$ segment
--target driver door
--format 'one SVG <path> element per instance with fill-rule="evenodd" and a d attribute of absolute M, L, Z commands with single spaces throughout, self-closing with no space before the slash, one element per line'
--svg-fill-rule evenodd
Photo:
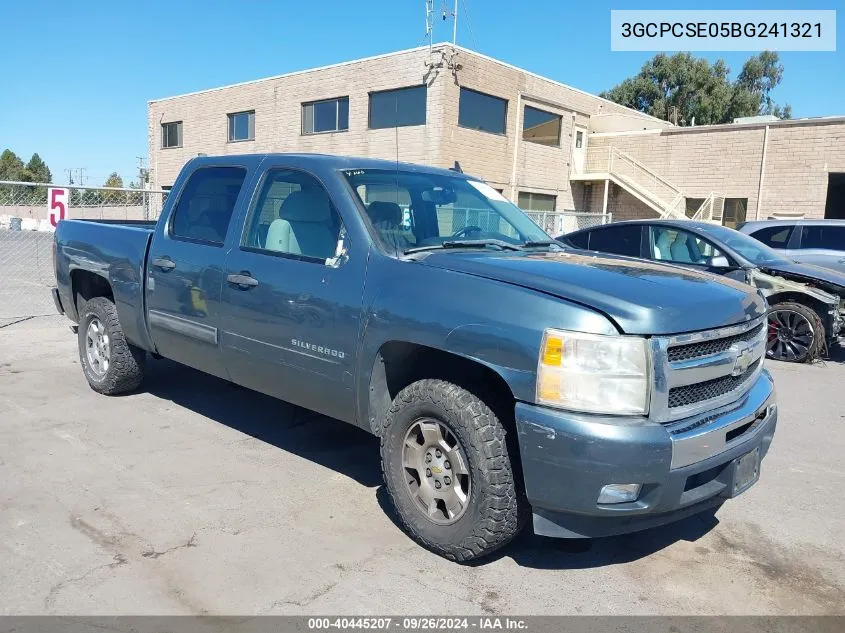
<path fill-rule="evenodd" d="M 745 272 L 737 266 L 735 261 L 710 241 L 692 232 L 672 226 L 664 225 L 649 226 L 648 256 L 653 260 L 680 265 L 694 269 L 732 278 L 741 281 L 745 281 Z"/>

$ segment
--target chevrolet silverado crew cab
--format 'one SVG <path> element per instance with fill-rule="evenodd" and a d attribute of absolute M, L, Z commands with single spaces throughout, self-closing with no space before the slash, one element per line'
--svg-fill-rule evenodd
<path fill-rule="evenodd" d="M 463 561 L 485 555 L 509 542 L 530 518 L 536 533 L 556 537 L 594 537 L 645 529 L 713 509 L 755 484 L 775 430 L 777 414 L 773 381 L 763 366 L 766 344 L 766 301 L 747 284 L 663 264 L 564 249 L 492 187 L 462 173 L 394 162 L 312 155 L 250 155 L 195 158 L 184 166 L 155 226 L 64 220 L 55 233 L 55 303 L 77 326 L 80 361 L 89 386 L 103 394 L 123 393 L 141 386 L 147 357 L 165 357 L 232 382 L 361 427 L 379 437 L 385 486 L 405 529 L 420 544 L 448 558 Z"/>

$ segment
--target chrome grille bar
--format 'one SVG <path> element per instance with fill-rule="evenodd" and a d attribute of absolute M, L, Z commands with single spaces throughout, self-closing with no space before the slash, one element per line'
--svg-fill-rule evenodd
<path fill-rule="evenodd" d="M 711 330 L 651 339 L 652 365 L 654 379 L 650 404 L 650 418 L 664 424 L 733 403 L 747 392 L 761 372 L 766 349 L 766 316 L 742 324 Z M 712 389 L 713 385 L 720 385 L 719 389 Z"/>

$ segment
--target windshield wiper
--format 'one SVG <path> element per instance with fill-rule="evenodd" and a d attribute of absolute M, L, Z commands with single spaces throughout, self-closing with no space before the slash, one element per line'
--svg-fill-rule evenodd
<path fill-rule="evenodd" d="M 558 241 L 556 240 L 530 240 L 521 244 L 521 246 L 529 248 L 534 247 L 545 247 L 555 245 L 562 247 L 564 246 Z"/>
<path fill-rule="evenodd" d="M 510 250 L 517 251 L 522 250 L 522 246 L 513 244 L 502 240 L 494 239 L 486 239 L 482 240 L 448 240 L 439 244 L 409 248 L 403 252 L 409 254 L 422 251 L 430 250 L 456 248 L 485 248 L 489 246 L 498 247 L 503 250 Z"/>

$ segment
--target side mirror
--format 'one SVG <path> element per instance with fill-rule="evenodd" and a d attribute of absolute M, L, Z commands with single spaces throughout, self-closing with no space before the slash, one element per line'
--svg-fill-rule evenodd
<path fill-rule="evenodd" d="M 730 263 L 726 256 L 717 256 L 710 259 L 710 266 L 716 268 L 730 268 Z"/>

